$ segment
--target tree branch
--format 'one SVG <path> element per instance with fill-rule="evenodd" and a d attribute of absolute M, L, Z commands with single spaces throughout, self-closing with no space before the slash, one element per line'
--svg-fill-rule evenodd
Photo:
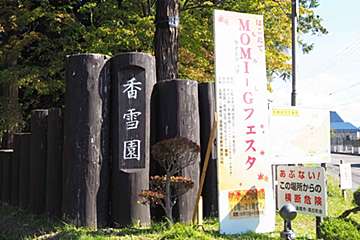
<path fill-rule="evenodd" d="M 355 213 L 359 211 L 360 211 L 360 206 L 359 206 L 355 207 L 355 208 L 344 211 L 339 217 L 340 218 L 345 218 L 351 214 L 351 213 Z"/>

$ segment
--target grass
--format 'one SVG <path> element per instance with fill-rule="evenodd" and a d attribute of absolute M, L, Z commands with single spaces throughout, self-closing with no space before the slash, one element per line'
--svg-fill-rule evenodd
<path fill-rule="evenodd" d="M 145 240 L 158 239 L 162 240 L 169 239 L 181 240 L 200 239 L 205 240 L 216 239 L 220 240 L 241 239 L 279 239 L 280 233 L 283 227 L 282 219 L 277 214 L 276 223 L 276 229 L 274 233 L 262 234 L 251 233 L 227 236 L 218 234 L 219 224 L 216 219 L 206 219 L 202 227 L 182 224 L 176 224 L 169 228 L 166 223 L 156 223 L 150 228 L 131 227 L 119 229 L 110 228 L 97 230 L 86 228 L 78 228 L 58 220 L 51 219 L 43 216 L 35 216 L 30 214 L 25 211 L 8 206 L 2 206 L 0 209 L 0 240 L 23 239 L 35 239 L 39 240 L 43 239 L 80 240 L 111 240 L 115 239 L 126 240 Z M 339 216 L 344 210 L 352 208 L 354 206 L 351 198 L 343 200 L 338 184 L 333 178 L 328 179 L 328 216 Z M 299 214 L 297 218 L 293 221 L 293 229 L 297 235 L 297 239 L 315 239 L 315 217 L 307 215 Z M 360 218 L 359 214 L 354 214 L 349 217 L 354 221 L 360 223 Z"/>

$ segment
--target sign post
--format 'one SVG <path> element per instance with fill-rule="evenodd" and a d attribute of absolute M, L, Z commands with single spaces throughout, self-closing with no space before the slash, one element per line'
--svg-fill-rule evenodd
<path fill-rule="evenodd" d="M 220 233 L 233 234 L 250 231 L 261 232 L 273 231 L 275 223 L 275 209 L 273 196 L 271 168 L 266 145 L 268 127 L 266 89 L 265 55 L 263 17 L 259 15 L 245 14 L 219 10 L 215 10 L 214 18 L 215 26 L 215 34 L 216 96 L 218 119 L 217 149 L 218 157 L 219 214 Z"/>

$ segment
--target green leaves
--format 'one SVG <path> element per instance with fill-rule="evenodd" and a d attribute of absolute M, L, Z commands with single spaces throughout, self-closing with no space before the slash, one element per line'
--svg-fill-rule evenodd
<path fill-rule="evenodd" d="M 115 0 L 59 1 L 55 0 L 41 1 L 24 0 L 20 1 L 0 0 L 0 83 L 3 79 L 16 82 L 20 88 L 20 94 L 32 102 L 26 108 L 44 107 L 51 105 L 60 106 L 63 100 L 62 95 L 64 91 L 64 60 L 66 55 L 88 52 L 92 52 L 110 55 L 114 55 L 121 52 L 140 51 L 154 54 L 153 40 L 155 29 L 154 21 L 155 9 L 155 0 L 125 0 L 119 1 Z M 214 81 L 214 56 L 213 25 L 212 16 L 214 8 L 264 15 L 267 69 L 269 80 L 278 75 L 286 77 L 290 74 L 289 56 L 288 51 L 291 45 L 289 15 L 291 8 L 291 0 L 271 0 L 241 1 L 225 0 L 219 1 L 179 0 L 181 6 L 180 27 L 180 51 L 179 74 L 181 78 L 193 79 L 199 81 Z M 299 27 L 300 43 L 306 53 L 314 47 L 311 43 L 304 42 L 300 39 L 303 34 L 326 34 L 326 30 L 321 24 L 321 18 L 312 12 L 318 5 L 318 0 L 301 0 Z"/>

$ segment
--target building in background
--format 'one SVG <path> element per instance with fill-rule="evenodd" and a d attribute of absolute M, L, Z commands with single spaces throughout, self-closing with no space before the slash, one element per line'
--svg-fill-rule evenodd
<path fill-rule="evenodd" d="M 346 122 L 339 116 L 337 112 L 330 111 L 330 116 L 331 138 L 331 152 L 354 153 L 359 154 L 360 152 L 359 146 L 360 140 L 360 129 L 356 127 L 352 124 L 348 122 Z"/>

